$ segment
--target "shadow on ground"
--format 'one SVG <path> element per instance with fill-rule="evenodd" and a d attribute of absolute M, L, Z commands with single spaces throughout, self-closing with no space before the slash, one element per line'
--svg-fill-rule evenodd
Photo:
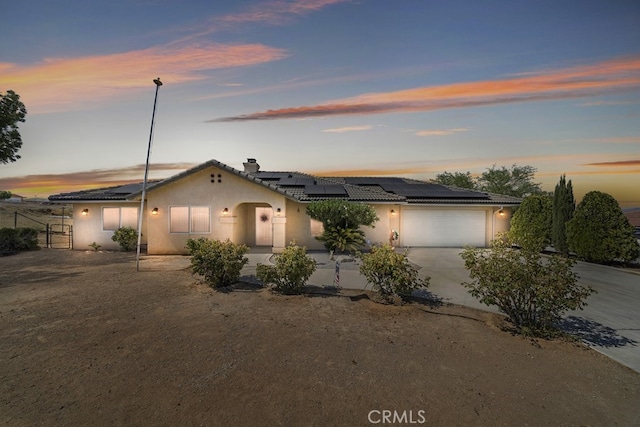
<path fill-rule="evenodd" d="M 569 316 L 561 320 L 559 327 L 564 331 L 578 338 L 589 345 L 598 346 L 607 348 L 616 347 L 621 347 L 629 345 L 634 346 L 638 344 L 635 340 L 630 339 L 619 334 L 616 330 L 584 317 Z"/>

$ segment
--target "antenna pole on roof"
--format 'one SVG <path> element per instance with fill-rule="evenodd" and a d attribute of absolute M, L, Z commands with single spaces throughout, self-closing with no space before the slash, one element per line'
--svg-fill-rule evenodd
<path fill-rule="evenodd" d="M 149 167 L 149 163 L 152 144 L 153 134 L 158 93 L 158 88 L 163 85 L 159 77 L 153 80 L 153 81 L 156 86 L 153 109 L 150 132 L 147 152 L 143 184 L 141 198 L 141 202 L 138 220 L 138 232 L 136 256 L 136 270 L 139 271 L 139 263 L 141 248 L 142 225 L 144 213 L 144 205 L 145 201 Z"/>

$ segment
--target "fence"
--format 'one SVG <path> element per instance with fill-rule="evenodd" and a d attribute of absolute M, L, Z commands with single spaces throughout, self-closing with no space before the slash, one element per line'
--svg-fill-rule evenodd
<path fill-rule="evenodd" d="M 25 227 L 35 228 L 38 232 L 38 242 L 39 246 L 46 248 L 69 249 L 73 249 L 73 226 L 69 223 L 65 224 L 66 217 L 63 215 L 59 217 L 61 221 L 60 223 L 46 223 L 30 217 L 16 211 L 14 214 L 14 228 Z"/>

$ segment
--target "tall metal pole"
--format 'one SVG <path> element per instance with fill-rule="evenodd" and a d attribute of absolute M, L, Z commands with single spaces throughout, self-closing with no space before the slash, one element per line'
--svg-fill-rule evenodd
<path fill-rule="evenodd" d="M 142 190 L 141 201 L 138 224 L 138 232 L 136 258 L 136 270 L 139 271 L 139 264 L 141 245 L 142 227 L 144 212 L 144 208 L 148 175 L 150 155 L 151 151 L 154 126 L 156 107 L 158 94 L 158 90 L 162 83 L 159 77 L 153 80 L 156 86 L 153 109 L 150 132 L 145 166 L 145 170 Z"/>

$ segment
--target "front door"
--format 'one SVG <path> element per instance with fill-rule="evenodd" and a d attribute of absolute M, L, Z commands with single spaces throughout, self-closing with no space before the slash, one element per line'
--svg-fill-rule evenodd
<path fill-rule="evenodd" d="M 273 209 L 270 207 L 255 207 L 256 227 L 255 246 L 272 246 L 272 221 Z"/>

